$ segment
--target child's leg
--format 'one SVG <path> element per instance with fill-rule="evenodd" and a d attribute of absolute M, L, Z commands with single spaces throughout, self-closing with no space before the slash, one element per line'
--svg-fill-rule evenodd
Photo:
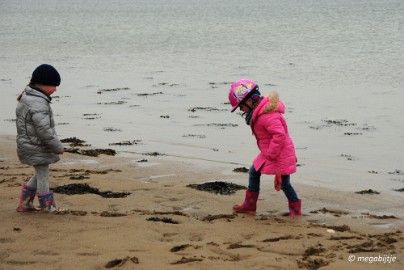
<path fill-rule="evenodd" d="M 301 199 L 298 199 L 297 195 L 294 189 L 290 183 L 290 175 L 282 175 L 282 183 L 281 187 L 284 193 L 288 199 L 289 212 L 289 216 L 292 216 L 301 215 Z"/>
<path fill-rule="evenodd" d="M 290 183 L 290 175 L 282 175 L 282 183 L 281 188 L 289 201 L 293 202 L 298 201 L 298 197 L 294 189 Z"/>
<path fill-rule="evenodd" d="M 49 181 L 48 177 L 49 177 L 48 173 L 49 165 L 45 164 L 47 165 L 41 165 L 35 166 L 37 179 L 38 198 L 41 209 L 48 212 L 58 211 L 60 210 L 56 208 L 56 205 L 54 199 L 53 192 L 49 192 Z"/>
<path fill-rule="evenodd" d="M 36 175 L 37 189 L 37 193 L 39 194 L 43 194 L 49 192 L 49 177 L 48 172 L 49 174 L 48 168 L 49 170 L 49 165 L 45 164 L 46 165 L 38 165 L 34 166 L 36 172 L 35 177 Z M 30 182 L 32 179 L 31 177 L 31 179 Z"/>
<path fill-rule="evenodd" d="M 34 207 L 33 202 L 36 195 L 36 187 L 32 187 L 27 185 L 28 184 L 23 184 L 21 191 L 20 196 L 19 204 L 16 210 L 19 212 L 23 212 L 36 210 L 38 210 Z"/>
<path fill-rule="evenodd" d="M 256 206 L 259 194 L 260 186 L 260 179 L 261 173 L 256 171 L 254 167 L 255 166 L 251 166 L 249 172 L 249 185 L 247 190 L 246 191 L 245 199 L 243 203 L 244 204 L 233 206 L 233 210 L 234 212 L 245 213 L 255 214 L 256 210 Z"/>
<path fill-rule="evenodd" d="M 27 185 L 36 189 L 37 187 L 37 179 L 36 174 L 34 174 L 27 183 L 26 185 Z"/>
<path fill-rule="evenodd" d="M 256 171 L 253 165 L 252 165 L 249 170 L 249 182 L 248 189 L 251 191 L 255 192 L 259 192 L 260 190 L 260 181 L 261 173 Z"/>

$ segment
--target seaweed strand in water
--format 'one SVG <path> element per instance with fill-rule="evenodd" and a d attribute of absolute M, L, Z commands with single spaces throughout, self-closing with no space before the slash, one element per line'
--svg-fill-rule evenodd
<path fill-rule="evenodd" d="M 77 148 L 65 148 L 64 151 L 67 152 L 84 155 L 89 156 L 98 157 L 98 155 L 102 154 L 109 155 L 113 156 L 116 155 L 116 151 L 112 149 L 97 149 L 81 150 Z"/>
<path fill-rule="evenodd" d="M 380 192 L 370 189 L 366 190 L 363 190 L 355 192 L 355 193 L 360 194 L 380 194 Z"/>

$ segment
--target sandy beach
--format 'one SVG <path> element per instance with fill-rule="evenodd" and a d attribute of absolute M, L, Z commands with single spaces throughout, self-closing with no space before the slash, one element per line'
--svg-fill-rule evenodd
<path fill-rule="evenodd" d="M 404 145 L 404 106 L 404 35 L 404 4 L 403 0 L 367 1 L 251 1 L 233 0 L 77 1 L 44 1 L 38 6 L 32 1 L 0 1 L 0 87 L 2 94 L 0 101 L 0 270 L 141 269 L 233 269 L 404 269 L 404 174 L 402 149 Z M 243 78 L 257 81 L 264 96 L 276 90 L 287 107 L 286 117 L 290 134 L 295 144 L 299 167 L 290 180 L 303 201 L 302 217 L 287 217 L 287 202 L 283 193 L 274 191 L 272 176 L 262 176 L 257 215 L 232 214 L 232 206 L 244 200 L 244 190 L 227 189 L 234 184 L 247 186 L 247 169 L 258 152 L 255 138 L 237 111 L 231 115 L 228 97 L 229 84 Z M 52 64 L 61 74 L 62 82 L 51 102 L 59 139 L 75 137 L 90 145 L 77 147 L 65 142 L 66 150 L 59 162 L 50 166 L 50 188 L 55 191 L 56 205 L 66 210 L 56 213 L 16 213 L 21 186 L 34 172 L 32 167 L 21 164 L 16 156 L 15 119 L 16 98 L 29 82 L 33 70 L 42 63 Z M 221 183 L 223 194 L 194 189 L 205 184 Z M 115 156 L 107 152 L 94 156 L 96 148 L 117 150 Z"/>
<path fill-rule="evenodd" d="M 208 170 L 203 166 L 152 156 L 139 155 L 131 157 L 101 155 L 94 157 L 66 152 L 59 163 L 50 166 L 50 189 L 76 184 L 93 188 L 100 193 L 70 194 L 55 193 L 56 205 L 66 210 L 58 213 L 31 212 L 19 213 L 15 211 L 22 182 L 31 176 L 33 169 L 20 163 L 16 155 L 15 136 L 0 136 L 0 194 L 1 204 L 0 269 L 5 270 L 38 268 L 47 270 L 62 269 L 403 269 L 404 264 L 403 217 L 362 211 L 361 209 L 371 209 L 375 199 L 383 205 L 391 205 L 390 212 L 401 203 L 392 198 L 381 198 L 376 194 L 362 194 L 334 191 L 294 184 L 303 198 L 303 215 L 299 217 L 288 217 L 285 196 L 274 191 L 269 182 L 263 185 L 256 215 L 232 214 L 231 205 L 241 202 L 245 192 L 241 190 L 231 195 L 223 195 L 194 189 L 186 186 L 210 181 L 237 182 L 246 178 L 246 173 L 229 171 L 214 167 Z M 117 195 L 105 198 L 102 194 Z"/>

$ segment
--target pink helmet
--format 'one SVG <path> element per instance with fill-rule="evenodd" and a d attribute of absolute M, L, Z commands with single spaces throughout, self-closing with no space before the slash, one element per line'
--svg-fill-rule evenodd
<path fill-rule="evenodd" d="M 229 100 L 232 107 L 231 112 L 234 112 L 245 99 L 252 94 L 257 91 L 258 91 L 258 86 L 254 81 L 246 79 L 242 79 L 232 84 L 229 91 Z"/>

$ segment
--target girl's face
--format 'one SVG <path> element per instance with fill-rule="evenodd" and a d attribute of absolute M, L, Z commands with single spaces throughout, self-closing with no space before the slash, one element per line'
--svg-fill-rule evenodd
<path fill-rule="evenodd" d="M 46 94 L 50 96 L 51 95 L 57 90 L 57 86 L 53 86 L 38 84 L 36 84 L 36 86 L 46 93 Z"/>
<path fill-rule="evenodd" d="M 240 104 L 239 109 L 240 107 L 240 110 L 247 114 L 251 111 L 251 109 L 253 106 L 251 99 L 249 99 Z"/>

